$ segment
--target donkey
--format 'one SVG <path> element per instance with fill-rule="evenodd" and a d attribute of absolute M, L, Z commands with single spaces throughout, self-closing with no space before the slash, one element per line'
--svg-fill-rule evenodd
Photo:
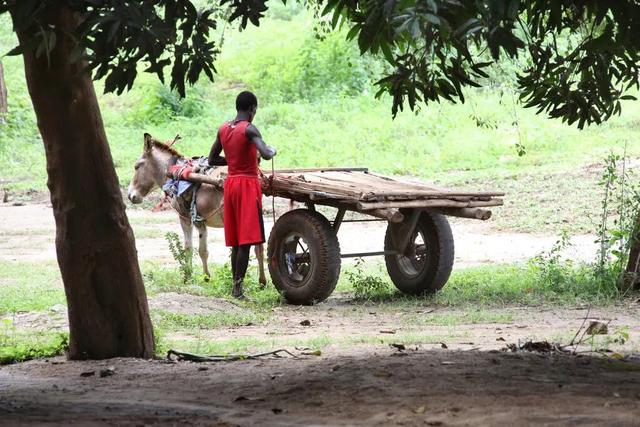
<path fill-rule="evenodd" d="M 196 199 L 196 211 L 205 221 L 193 224 L 189 207 L 190 203 L 183 203 L 178 196 L 170 198 L 170 204 L 179 215 L 181 227 L 184 235 L 184 244 L 189 260 L 193 250 L 192 235 L 194 224 L 199 232 L 199 246 L 198 251 L 202 262 L 204 274 L 210 277 L 207 261 L 208 257 L 207 240 L 207 227 L 223 228 L 223 191 L 214 185 L 202 184 L 197 188 Z M 145 132 L 143 155 L 134 163 L 135 172 L 128 189 L 128 199 L 134 204 L 139 204 L 151 191 L 162 187 L 167 178 L 167 171 L 170 164 L 175 164 L 175 160 L 183 157 L 174 149 L 168 145 L 155 139 L 149 134 Z M 259 276 L 259 282 L 263 287 L 266 283 L 264 268 L 264 249 L 262 244 L 255 246 L 255 254 L 258 260 Z M 226 172 L 226 167 L 221 167 L 213 170 L 210 175 L 219 176 Z"/>

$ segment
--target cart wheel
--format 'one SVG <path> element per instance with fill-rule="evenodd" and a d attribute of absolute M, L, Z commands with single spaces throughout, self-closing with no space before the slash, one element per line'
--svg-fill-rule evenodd
<path fill-rule="evenodd" d="M 390 277 L 397 288 L 404 293 L 412 295 L 422 295 L 434 292 L 442 288 L 446 283 L 452 270 L 454 258 L 454 242 L 450 226 L 446 218 L 441 214 L 422 212 L 413 235 L 403 255 L 389 255 L 385 256 L 386 267 Z M 396 250 L 395 241 L 399 242 L 407 231 L 408 224 L 404 222 L 399 224 L 389 223 L 385 237 L 385 250 Z"/>
<path fill-rule="evenodd" d="M 269 261 L 269 269 L 272 280 L 275 286 L 284 296 L 289 303 L 298 304 L 311 304 L 322 301 L 329 297 L 335 288 L 339 276 L 341 263 L 339 243 L 329 221 L 319 213 L 310 211 L 306 209 L 300 209 L 287 212 L 278 219 L 270 233 L 267 252 Z"/>

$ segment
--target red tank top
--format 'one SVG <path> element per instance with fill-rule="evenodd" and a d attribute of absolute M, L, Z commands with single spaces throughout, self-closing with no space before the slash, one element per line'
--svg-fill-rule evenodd
<path fill-rule="evenodd" d="M 258 176 L 257 153 L 257 149 L 255 145 L 250 142 L 245 133 L 247 127 L 250 123 L 247 121 L 230 121 L 223 124 L 219 129 L 219 136 L 225 155 L 228 166 L 228 176 L 236 176 L 240 175 L 251 176 Z"/>

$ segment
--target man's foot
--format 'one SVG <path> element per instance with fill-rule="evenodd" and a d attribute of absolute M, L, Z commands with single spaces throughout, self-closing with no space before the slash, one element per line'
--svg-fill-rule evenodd
<path fill-rule="evenodd" d="M 243 282 L 240 278 L 240 280 L 234 280 L 232 292 L 232 296 L 235 298 L 240 299 L 245 299 L 245 297 L 243 291 Z"/>

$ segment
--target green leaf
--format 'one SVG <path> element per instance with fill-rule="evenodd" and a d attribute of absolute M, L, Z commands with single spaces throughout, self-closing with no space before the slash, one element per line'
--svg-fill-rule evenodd
<path fill-rule="evenodd" d="M 24 53 L 22 45 L 18 45 L 5 54 L 5 56 L 16 56 L 20 55 Z"/>

